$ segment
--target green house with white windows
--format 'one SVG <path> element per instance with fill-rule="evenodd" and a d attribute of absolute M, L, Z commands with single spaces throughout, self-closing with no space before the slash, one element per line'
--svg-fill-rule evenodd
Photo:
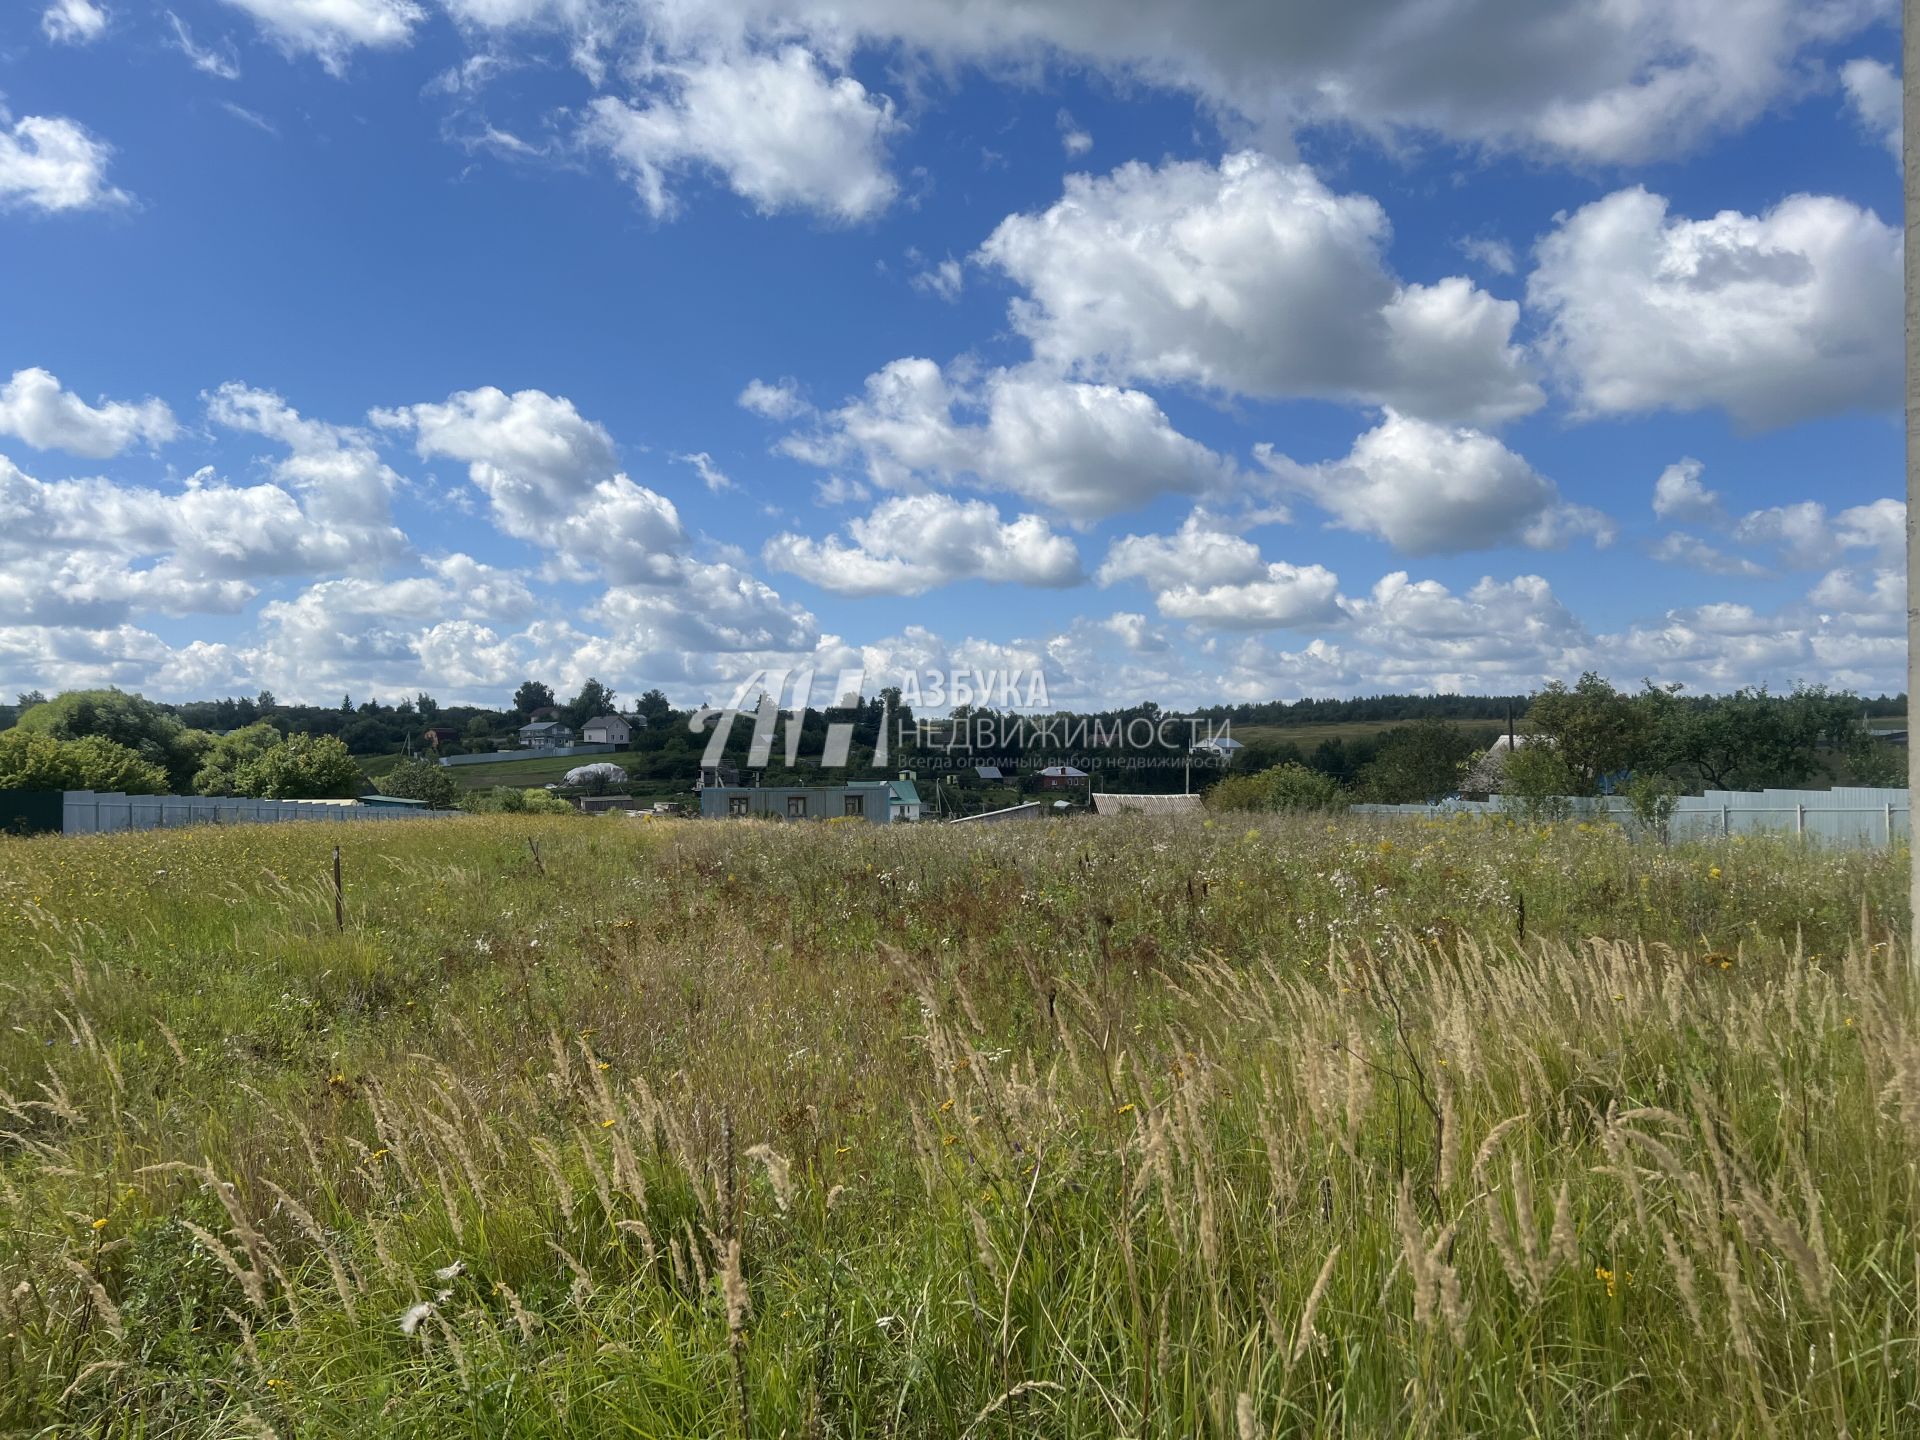
<path fill-rule="evenodd" d="M 900 823 L 919 819 L 921 802 L 913 776 L 907 774 L 896 780 L 857 780 L 830 786 L 775 786 L 704 785 L 699 791 L 700 814 L 703 819 L 756 818 L 790 821 L 856 819 L 875 824 Z"/>

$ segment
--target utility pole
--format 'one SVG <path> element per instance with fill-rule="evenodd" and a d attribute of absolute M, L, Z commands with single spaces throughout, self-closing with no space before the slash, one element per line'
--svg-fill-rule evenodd
<path fill-rule="evenodd" d="M 1903 176 L 1906 244 L 1905 253 L 1907 580 L 1908 614 L 1907 690 L 1909 715 L 1908 773 L 1909 805 L 1910 898 L 1909 967 L 1920 970 L 1920 845 L 1916 845 L 1912 796 L 1920 789 L 1920 747 L 1912 742 L 1912 712 L 1920 682 L 1920 554 L 1916 554 L 1916 505 L 1920 503 L 1920 248 L 1915 245 L 1916 224 L 1920 215 L 1920 83 L 1920 0 L 1904 0 L 1902 45 L 1903 123 Z"/>

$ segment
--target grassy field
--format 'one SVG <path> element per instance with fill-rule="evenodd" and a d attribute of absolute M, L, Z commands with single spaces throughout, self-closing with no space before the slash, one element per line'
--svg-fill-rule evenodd
<path fill-rule="evenodd" d="M 1636 850 L 1612 830 L 1454 822 L 1122 820 L 947 828 L 483 817 L 370 827 L 344 838 L 344 924 L 330 885 L 335 829 L 292 825 L 0 843 L 0 1432 L 53 1436 L 672 1436 L 1887 1435 L 1920 1432 L 1920 1037 L 1903 948 L 1905 855 L 1820 854 L 1773 842 Z"/>

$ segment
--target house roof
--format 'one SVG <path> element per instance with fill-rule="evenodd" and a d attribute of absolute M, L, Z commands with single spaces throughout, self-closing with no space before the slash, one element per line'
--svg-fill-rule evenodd
<path fill-rule="evenodd" d="M 918 805 L 922 802 L 915 783 L 911 780 L 888 781 L 891 798 L 894 802 L 909 805 Z"/>
<path fill-rule="evenodd" d="M 568 728 L 563 722 L 550 720 L 533 722 L 520 727 L 520 733 L 559 730 L 563 730 Z"/>
<path fill-rule="evenodd" d="M 603 715 L 587 721 L 583 728 L 591 728 L 596 726 L 619 725 L 624 727 L 629 726 L 629 722 L 622 717 L 614 715 Z"/>
<path fill-rule="evenodd" d="M 981 779 L 990 780 L 997 780 L 1005 778 L 1001 768 L 993 765 L 979 765 L 974 767 L 976 775 Z"/>
<path fill-rule="evenodd" d="M 967 816 L 956 817 L 948 821 L 949 824 L 957 824 L 1018 818 L 1039 818 L 1042 808 L 1040 801 L 1029 801 L 1012 806 Z"/>
<path fill-rule="evenodd" d="M 1042 777 L 1055 778 L 1086 778 L 1086 772 L 1072 766 L 1064 765 L 1043 768 L 1039 773 Z"/>
<path fill-rule="evenodd" d="M 1244 744 L 1227 736 L 1217 736 L 1201 741 L 1193 747 L 1197 750 L 1209 750 L 1224 753 L 1231 753 L 1245 748 Z"/>
<path fill-rule="evenodd" d="M 1149 794 L 1113 794 L 1099 793 L 1092 797 L 1095 813 L 1101 815 L 1129 813 L 1173 814 L 1198 812 L 1201 808 L 1201 797 L 1196 795 Z"/>

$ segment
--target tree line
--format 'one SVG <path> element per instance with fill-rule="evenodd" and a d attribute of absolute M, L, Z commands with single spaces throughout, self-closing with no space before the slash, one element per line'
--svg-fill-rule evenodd
<path fill-rule="evenodd" d="M 1820 686 L 1801 686 L 1782 696 L 1758 686 L 1719 696 L 1695 696 L 1649 682 L 1627 691 L 1590 672 L 1573 685 L 1551 683 L 1516 709 L 1516 746 L 1498 744 L 1502 731 L 1425 717 L 1354 744 L 1324 744 L 1311 754 L 1264 754 L 1242 774 L 1224 778 L 1211 792 L 1212 803 L 1231 808 L 1312 808 L 1358 800 L 1386 803 L 1430 803 L 1457 794 L 1500 793 L 1543 807 L 1561 798 L 1617 793 L 1656 811 L 1664 798 L 1711 789 L 1742 790 L 1796 787 L 1819 781 L 1888 787 L 1906 783 L 1906 752 L 1873 732 L 1869 719 L 1905 715 L 1905 697 L 1869 699 Z"/>

